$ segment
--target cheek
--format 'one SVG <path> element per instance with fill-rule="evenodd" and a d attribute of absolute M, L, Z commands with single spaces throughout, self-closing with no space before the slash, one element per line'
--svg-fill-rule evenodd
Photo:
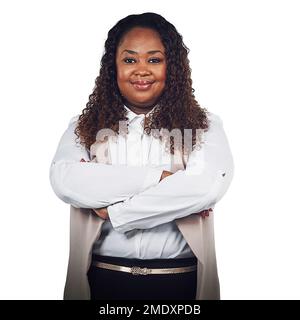
<path fill-rule="evenodd" d="M 125 77 L 123 70 L 118 70 L 117 73 L 117 79 L 118 83 L 124 81 Z"/>
<path fill-rule="evenodd" d="M 159 71 L 159 77 L 161 81 L 165 81 L 166 79 L 166 75 L 167 69 L 165 64 L 164 67 L 163 65 Z"/>
<path fill-rule="evenodd" d="M 130 75 L 130 68 L 126 68 L 118 67 L 117 70 L 117 78 L 118 82 L 123 82 L 128 80 Z"/>

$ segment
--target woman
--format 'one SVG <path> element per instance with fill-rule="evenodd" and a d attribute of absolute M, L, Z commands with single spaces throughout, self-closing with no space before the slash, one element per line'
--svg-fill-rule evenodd
<path fill-rule="evenodd" d="M 131 15 L 119 21 L 108 33 L 99 76 L 96 80 L 96 85 L 82 114 L 71 119 L 69 127 L 62 137 L 51 165 L 50 178 L 53 189 L 60 199 L 71 205 L 71 223 L 69 268 L 65 290 L 65 299 L 219 299 L 219 287 L 214 250 L 213 219 L 208 213 L 227 191 L 233 176 L 233 160 L 221 119 L 217 116 L 200 107 L 194 96 L 190 74 L 188 51 L 175 27 L 158 14 L 146 13 L 138 15 Z"/>

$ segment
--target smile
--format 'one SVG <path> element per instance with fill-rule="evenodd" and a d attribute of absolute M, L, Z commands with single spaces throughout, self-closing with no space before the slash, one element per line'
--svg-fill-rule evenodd
<path fill-rule="evenodd" d="M 135 82 L 131 82 L 131 83 L 136 90 L 139 90 L 144 91 L 150 89 L 152 85 L 155 82 L 153 81 L 133 81 Z"/>

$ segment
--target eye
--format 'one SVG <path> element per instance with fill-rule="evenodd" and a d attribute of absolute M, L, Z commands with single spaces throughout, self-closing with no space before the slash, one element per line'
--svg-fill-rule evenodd
<path fill-rule="evenodd" d="M 160 58 L 152 58 L 148 60 L 150 61 L 148 62 L 153 61 L 152 63 L 158 63 L 162 61 Z"/>
<path fill-rule="evenodd" d="M 132 58 L 125 58 L 122 60 L 126 63 L 130 64 L 134 62 L 136 62 L 136 60 Z"/>

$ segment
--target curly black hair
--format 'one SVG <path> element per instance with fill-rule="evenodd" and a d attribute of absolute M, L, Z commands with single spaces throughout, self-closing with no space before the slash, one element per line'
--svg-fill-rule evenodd
<path fill-rule="evenodd" d="M 183 42 L 182 37 L 173 25 L 160 15 L 152 12 L 146 12 L 146 13 L 130 15 L 120 20 L 109 30 L 107 38 L 105 42 L 105 49 L 101 61 L 101 66 L 99 75 L 95 81 L 95 86 L 84 109 L 79 117 L 75 133 L 80 140 L 80 143 L 89 149 L 91 145 L 95 142 L 97 132 L 101 129 L 108 128 L 118 133 L 120 120 L 126 121 L 126 111 L 124 107 L 124 99 L 121 94 L 117 85 L 116 54 L 119 43 L 129 30 L 135 27 L 143 27 L 152 29 L 158 33 L 165 48 L 166 62 L 167 66 L 165 87 L 157 103 L 159 107 L 154 109 L 150 116 L 145 118 L 144 129 L 145 134 L 150 135 L 153 129 L 166 129 L 170 132 L 174 129 L 180 129 L 183 140 L 184 134 L 184 129 L 192 129 L 192 144 L 193 150 L 198 140 L 196 138 L 196 129 L 202 129 L 207 130 L 209 126 L 209 122 L 206 108 L 200 106 L 196 100 L 192 86 L 191 73 L 188 56 L 189 50 Z M 174 151 L 174 140 L 171 136 L 170 140 L 171 146 L 170 150 L 173 155 Z"/>

